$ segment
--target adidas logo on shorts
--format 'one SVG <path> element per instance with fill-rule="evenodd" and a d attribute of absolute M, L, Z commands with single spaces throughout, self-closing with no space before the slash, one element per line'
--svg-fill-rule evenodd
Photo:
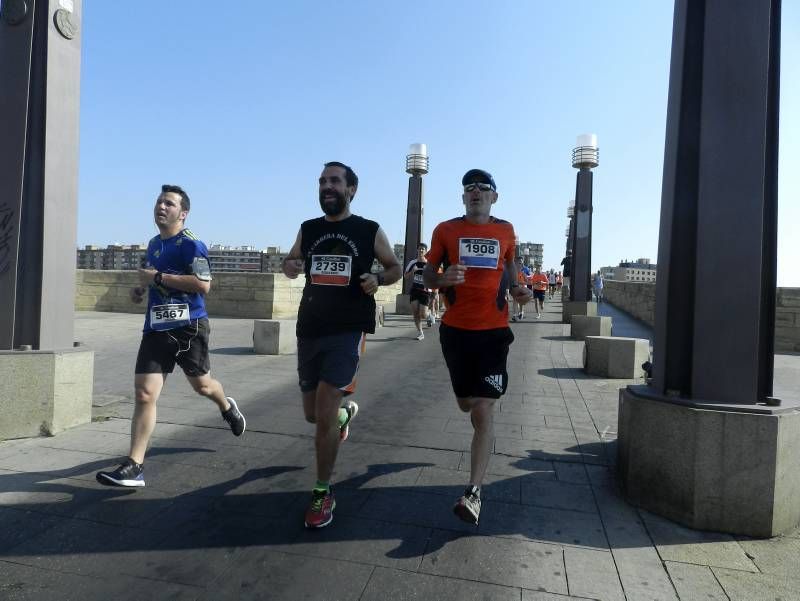
<path fill-rule="evenodd" d="M 494 375 L 487 376 L 483 379 L 499 392 L 503 392 L 502 379 L 502 374 Z"/>

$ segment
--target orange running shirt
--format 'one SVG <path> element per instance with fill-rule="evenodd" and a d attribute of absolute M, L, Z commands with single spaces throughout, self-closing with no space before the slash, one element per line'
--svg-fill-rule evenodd
<path fill-rule="evenodd" d="M 549 279 L 548 281 L 548 276 L 542 273 L 538 274 L 533 273 L 532 280 L 534 290 L 540 291 L 544 291 L 548 289 Z"/>
<path fill-rule="evenodd" d="M 434 230 L 430 250 L 425 258 L 433 265 L 446 267 L 459 263 L 467 266 L 464 284 L 443 288 L 447 310 L 442 320 L 446 325 L 467 330 L 483 330 L 508 327 L 508 305 L 506 301 L 506 283 L 503 278 L 505 261 L 513 261 L 515 252 L 515 236 L 513 226 L 508 222 L 492 217 L 488 224 L 472 224 L 462 217 L 439 223 Z"/>

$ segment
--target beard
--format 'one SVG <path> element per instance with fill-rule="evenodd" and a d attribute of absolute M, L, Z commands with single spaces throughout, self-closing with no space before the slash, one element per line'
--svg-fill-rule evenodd
<path fill-rule="evenodd" d="M 325 198 L 322 191 L 320 192 L 319 199 L 320 206 L 323 212 L 327 215 L 333 217 L 340 215 L 346 210 L 347 203 L 344 195 L 336 190 L 330 191 L 325 194 L 334 194 L 336 198 Z"/>

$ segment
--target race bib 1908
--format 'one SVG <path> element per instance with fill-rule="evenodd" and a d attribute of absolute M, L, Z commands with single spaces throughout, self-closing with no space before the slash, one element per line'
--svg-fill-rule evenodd
<path fill-rule="evenodd" d="M 175 304 L 156 305 L 150 308 L 150 325 L 153 330 L 159 331 L 168 330 L 188 325 L 191 323 L 189 305 L 185 303 L 177 303 Z"/>
<path fill-rule="evenodd" d="M 469 268 L 476 268 L 497 269 L 499 263 L 500 253 L 500 245 L 499 240 L 495 239 L 471 238 L 459 238 L 459 262 Z"/>
<path fill-rule="evenodd" d="M 342 286 L 346 286 L 350 283 L 351 271 L 352 257 L 347 255 L 312 255 L 312 259 L 310 269 L 311 280 L 312 284 Z"/>

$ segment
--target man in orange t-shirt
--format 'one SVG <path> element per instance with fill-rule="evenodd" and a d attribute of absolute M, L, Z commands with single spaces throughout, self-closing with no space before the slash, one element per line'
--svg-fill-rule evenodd
<path fill-rule="evenodd" d="M 537 311 L 537 319 L 541 318 L 541 314 L 543 310 L 543 306 L 545 293 L 548 289 L 549 282 L 548 277 L 546 274 L 541 273 L 541 267 L 536 264 L 534 273 L 532 277 L 534 304 Z"/>
<path fill-rule="evenodd" d="M 522 305 L 530 299 L 531 293 L 526 287 L 507 280 L 505 274 L 514 274 L 515 233 L 511 223 L 490 216 L 491 208 L 498 198 L 495 182 L 488 172 L 473 168 L 462 177 L 463 192 L 462 199 L 466 209 L 466 215 L 440 223 L 435 229 L 423 274 L 426 287 L 444 289 L 447 310 L 440 323 L 440 341 L 459 408 L 470 415 L 474 431 L 471 449 L 471 468 L 470 479 L 463 496 L 456 501 L 453 510 L 464 521 L 477 524 L 481 508 L 480 489 L 488 464 L 493 436 L 493 407 L 496 400 L 505 392 L 508 382 L 506 367 L 508 351 L 514 337 L 508 325 L 508 305 L 505 291 L 510 288 L 513 299 Z M 444 267 L 444 273 L 436 274 L 440 266 Z"/>

